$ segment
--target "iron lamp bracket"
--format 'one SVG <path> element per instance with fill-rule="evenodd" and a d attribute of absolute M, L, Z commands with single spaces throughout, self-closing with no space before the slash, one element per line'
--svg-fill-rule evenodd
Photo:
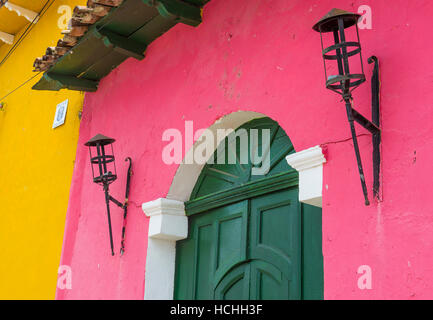
<path fill-rule="evenodd" d="M 111 250 L 112 256 L 114 256 L 114 249 L 112 233 L 111 218 L 110 211 L 110 207 L 109 203 L 112 202 L 122 209 L 123 209 L 123 222 L 122 233 L 120 255 L 121 253 L 121 257 L 125 251 L 125 237 L 126 223 L 128 204 L 128 200 L 130 188 L 130 179 L 132 175 L 132 161 L 130 157 L 126 157 L 125 161 L 129 161 L 129 165 L 127 174 L 127 178 L 125 196 L 125 200 L 123 203 L 119 201 L 110 195 L 109 190 L 109 186 L 108 182 L 103 184 L 103 188 L 105 193 L 105 197 L 107 212 L 108 221 L 109 227 L 109 231 Z"/>
<path fill-rule="evenodd" d="M 372 78 L 372 121 L 369 120 L 353 108 L 352 103 L 353 100 L 350 94 L 343 95 L 346 105 L 346 111 L 351 130 L 352 138 L 354 146 L 362 188 L 366 206 L 370 204 L 361 160 L 354 122 L 355 121 L 367 130 L 372 134 L 373 144 L 373 196 L 377 199 L 379 199 L 380 178 L 380 147 L 381 139 L 380 116 L 380 99 L 379 61 L 377 57 L 373 56 L 368 59 L 369 64 L 375 63 Z"/>

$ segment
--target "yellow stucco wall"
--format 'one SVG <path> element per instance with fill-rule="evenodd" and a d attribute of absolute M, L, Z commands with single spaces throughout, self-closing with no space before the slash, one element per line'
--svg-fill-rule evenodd
<path fill-rule="evenodd" d="M 4 112 L 0 110 L 0 299 L 54 299 L 61 252 L 70 185 L 74 163 L 80 123 L 78 114 L 82 107 L 83 93 L 63 90 L 59 92 L 35 91 L 30 88 L 38 81 L 39 76 L 0 102 L 5 102 Z M 35 58 L 43 54 L 48 46 L 55 46 L 57 41 L 61 37 L 58 20 L 64 18 L 58 10 L 61 5 L 84 5 L 87 0 L 57 0 L 50 8 L 4 65 L 0 66 L 0 99 L 32 76 L 32 65 Z M 69 104 L 65 124 L 57 129 L 51 129 L 57 104 L 69 98 Z M 0 61 L 12 46 L 4 45 L 0 47 Z"/>

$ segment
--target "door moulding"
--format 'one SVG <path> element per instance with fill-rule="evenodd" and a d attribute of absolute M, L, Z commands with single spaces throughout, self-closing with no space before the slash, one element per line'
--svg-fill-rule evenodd
<path fill-rule="evenodd" d="M 291 154 L 286 157 L 288 164 L 299 172 L 299 198 L 300 202 L 318 207 L 322 207 L 323 172 L 323 163 L 327 163 L 322 149 L 319 145 L 314 147 Z"/>

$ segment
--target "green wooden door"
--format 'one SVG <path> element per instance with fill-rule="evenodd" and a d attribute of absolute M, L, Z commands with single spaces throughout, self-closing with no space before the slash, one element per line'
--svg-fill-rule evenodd
<path fill-rule="evenodd" d="M 227 158 L 230 152 L 236 152 L 237 163 L 229 164 L 209 164 L 205 166 L 189 201 L 185 204 L 189 218 L 189 237 L 177 243 L 176 256 L 175 299 L 323 299 L 323 267 L 321 247 L 321 209 L 300 204 L 298 200 L 298 174 L 285 163 L 285 156 L 294 151 L 290 140 L 277 123 L 267 118 L 252 121 L 241 127 L 248 135 L 252 129 L 270 129 L 270 142 L 258 140 L 256 152 L 250 152 L 247 163 L 242 162 L 242 147 L 230 148 L 230 135 L 214 155 L 223 152 Z M 270 167 L 264 175 L 251 175 L 253 166 L 261 166 L 252 157 L 266 152 L 270 153 Z"/>

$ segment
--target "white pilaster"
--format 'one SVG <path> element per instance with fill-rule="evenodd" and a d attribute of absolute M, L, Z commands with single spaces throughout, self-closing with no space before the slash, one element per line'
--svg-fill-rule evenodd
<path fill-rule="evenodd" d="M 165 300 L 169 300 L 173 299 L 176 247 L 176 241 L 187 238 L 188 232 L 188 220 L 185 214 L 184 202 L 162 198 L 143 204 L 142 208 L 146 215 L 150 217 L 148 238 L 148 246 L 146 262 L 145 283 L 145 300 L 154 300 L 158 299 Z"/>

